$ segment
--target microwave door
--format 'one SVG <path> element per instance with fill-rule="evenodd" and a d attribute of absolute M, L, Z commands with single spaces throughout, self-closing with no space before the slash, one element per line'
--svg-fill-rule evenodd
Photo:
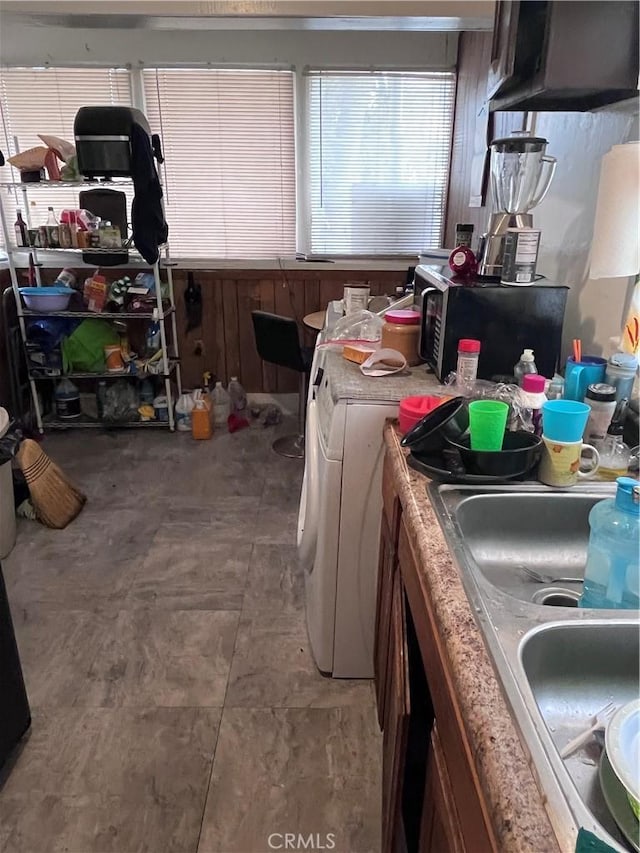
<path fill-rule="evenodd" d="M 420 345 L 420 356 L 439 374 L 441 355 L 441 348 L 440 343 L 442 327 L 442 313 L 443 293 L 438 287 L 428 287 L 422 290 L 422 315 Z"/>

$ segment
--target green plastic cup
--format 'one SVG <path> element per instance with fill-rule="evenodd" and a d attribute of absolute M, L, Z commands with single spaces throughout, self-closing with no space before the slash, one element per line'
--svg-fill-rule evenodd
<path fill-rule="evenodd" d="M 481 451 L 500 451 L 502 448 L 509 407 L 506 403 L 492 400 L 479 400 L 469 403 L 469 413 L 471 449 Z"/>

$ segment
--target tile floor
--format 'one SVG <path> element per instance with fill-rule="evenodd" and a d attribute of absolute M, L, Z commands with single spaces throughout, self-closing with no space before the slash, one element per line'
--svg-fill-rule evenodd
<path fill-rule="evenodd" d="M 106 434 L 73 433 L 48 436 L 44 448 L 90 496 L 82 515 L 64 531 L 50 531 L 33 522 L 20 521 L 18 545 L 3 564 L 33 717 L 32 727 L 0 789 L 0 850 L 11 853 L 268 853 L 284 840 L 277 833 L 312 835 L 316 850 L 331 832 L 336 853 L 373 853 L 379 849 L 380 797 L 380 743 L 371 682 L 330 680 L 321 676 L 313 665 L 305 629 L 303 580 L 296 566 L 295 534 L 302 463 L 280 458 L 269 449 L 275 432 L 258 428 L 204 442 L 153 431 Z"/>

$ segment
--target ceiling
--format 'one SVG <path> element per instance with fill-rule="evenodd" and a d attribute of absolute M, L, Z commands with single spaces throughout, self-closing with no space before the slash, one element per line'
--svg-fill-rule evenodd
<path fill-rule="evenodd" d="M 45 0 L 26 3 L 22 0 L 3 0 L 1 9 L 4 19 L 37 26 L 62 26 L 76 28 L 129 28 L 157 30 L 223 29 L 352 30 L 436 31 L 487 30 L 492 29 L 494 0 L 210 0 L 204 3 L 193 0 L 145 0 L 141 2 L 124 2 L 117 0 L 85 0 L 81 2 Z"/>

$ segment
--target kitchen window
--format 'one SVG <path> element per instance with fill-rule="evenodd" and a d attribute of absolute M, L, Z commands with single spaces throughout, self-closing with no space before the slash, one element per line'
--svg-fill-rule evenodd
<path fill-rule="evenodd" d="M 311 70 L 306 74 L 307 124 L 308 213 L 303 228 L 309 254 L 351 255 L 414 254 L 426 248 L 442 245 L 454 111 L 455 77 L 454 72 L 433 72 L 345 71 Z"/>
<path fill-rule="evenodd" d="M 202 68 L 160 68 L 143 70 L 146 111 L 151 127 L 161 133 L 166 161 L 164 171 L 166 215 L 170 230 L 170 240 L 173 255 L 231 259 L 250 258 L 271 258 L 295 254 L 296 212 L 294 102 L 293 72 L 277 70 L 237 70 Z"/>
<path fill-rule="evenodd" d="M 37 134 L 52 134 L 74 143 L 74 119 L 79 108 L 86 105 L 131 105 L 131 84 L 129 71 L 122 68 L 5 68 L 0 71 L 0 106 L 2 122 L 0 147 L 6 158 L 20 151 L 43 145 Z M 34 226 L 45 223 L 47 216 L 47 206 L 52 205 L 58 216 L 61 209 L 77 207 L 77 192 L 72 189 L 57 189 L 52 192 L 36 188 L 28 193 L 30 218 Z M 4 209 L 8 219 L 7 225 L 11 233 L 18 208 L 25 210 L 22 192 L 2 187 L 0 191 L 4 194 Z M 18 180 L 18 173 L 6 165 L 0 168 L 0 183 Z"/>

